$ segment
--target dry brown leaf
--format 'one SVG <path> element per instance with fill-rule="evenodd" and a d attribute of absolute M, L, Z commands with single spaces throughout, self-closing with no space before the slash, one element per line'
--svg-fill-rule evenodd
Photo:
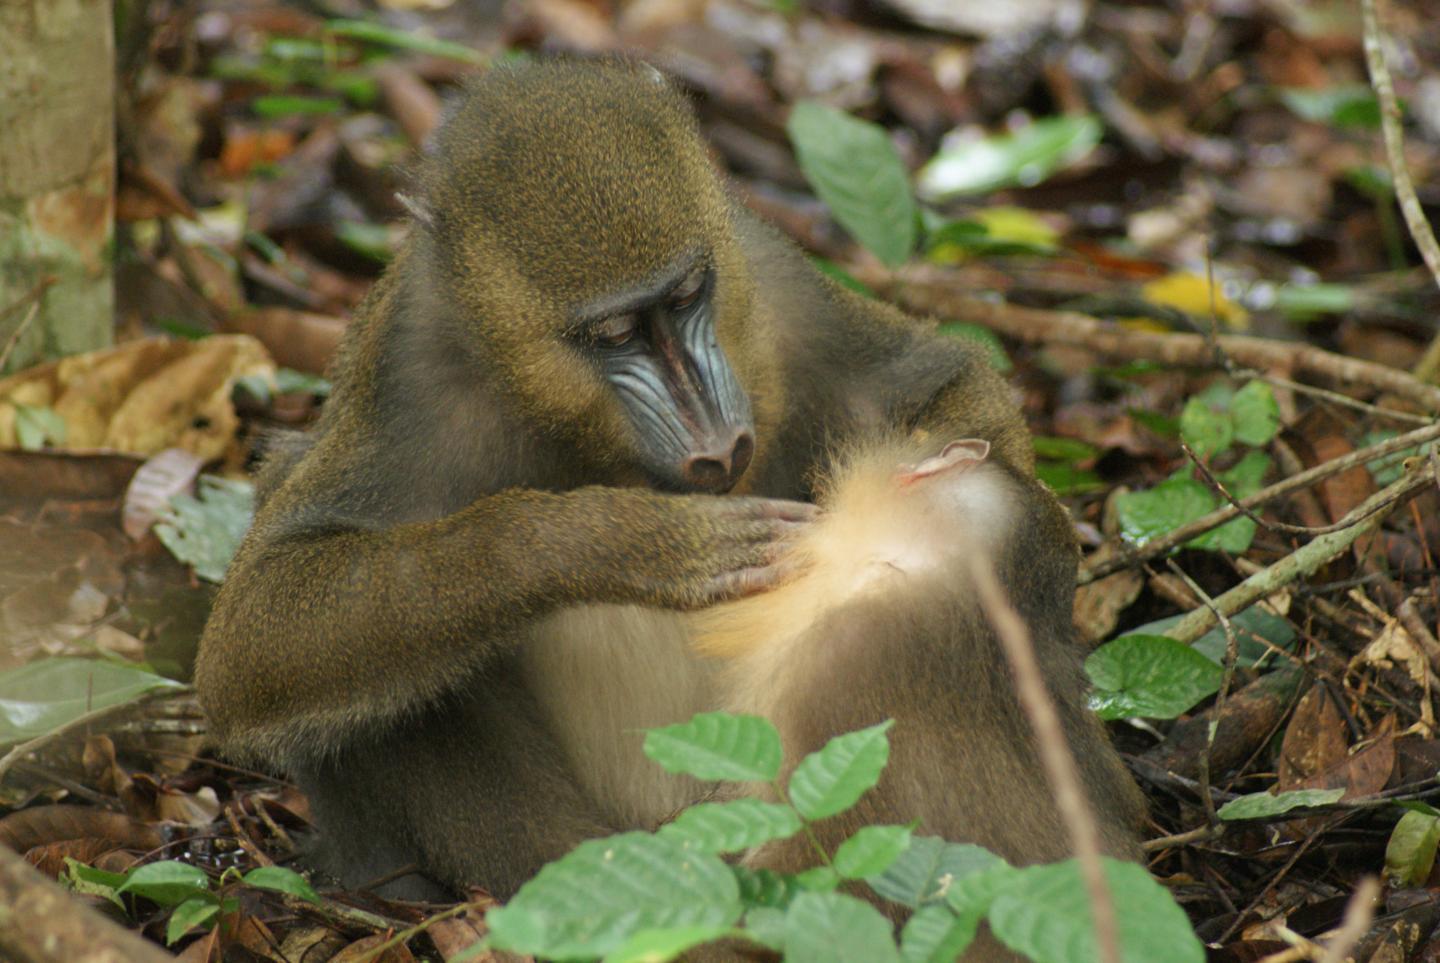
<path fill-rule="evenodd" d="M 108 841 L 113 847 L 147 851 L 160 847 L 165 840 L 157 828 L 132 817 L 91 807 L 71 805 L 48 805 L 22 810 L 0 818 L 0 843 L 22 853 L 36 847 L 63 840 L 96 838 Z"/>
<path fill-rule="evenodd" d="M 329 963 L 354 963 L 362 959 L 369 963 L 414 963 L 414 957 L 404 943 L 388 948 L 376 957 L 370 955 L 377 948 L 392 938 L 391 934 L 381 933 L 363 938 L 351 944 L 332 957 Z"/>
<path fill-rule="evenodd" d="M 0 381 L 0 447 L 17 448 L 16 404 L 50 407 L 65 420 L 66 451 L 110 450 L 149 456 L 171 446 L 184 449 L 206 461 L 219 460 L 234 443 L 238 419 L 230 400 L 235 381 L 247 375 L 271 376 L 274 364 L 259 341 L 245 335 L 217 335 L 197 341 L 139 340 L 41 365 Z"/>
<path fill-rule="evenodd" d="M 1346 758 L 1348 747 L 1348 733 L 1344 719 L 1323 685 L 1317 683 L 1303 696 L 1292 715 L 1283 739 L 1277 780 L 1280 791 L 1288 791 L 1302 782 L 1339 764 Z"/>

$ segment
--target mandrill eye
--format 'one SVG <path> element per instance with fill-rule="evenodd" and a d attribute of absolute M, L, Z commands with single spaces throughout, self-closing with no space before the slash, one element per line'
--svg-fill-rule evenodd
<path fill-rule="evenodd" d="M 639 331 L 639 319 L 634 313 L 628 313 L 609 317 L 595 324 L 590 330 L 590 336 L 595 343 L 604 347 L 620 347 L 632 341 Z"/>
<path fill-rule="evenodd" d="M 707 274 L 705 268 L 696 268 L 671 291 L 669 297 L 669 305 L 672 310 L 682 310 L 691 306 L 698 300 L 704 288 Z"/>

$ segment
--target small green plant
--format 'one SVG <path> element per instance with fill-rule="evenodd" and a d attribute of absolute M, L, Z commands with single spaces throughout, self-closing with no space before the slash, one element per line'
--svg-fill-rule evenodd
<path fill-rule="evenodd" d="M 767 784 L 778 803 L 745 798 L 695 805 L 655 833 L 633 832 L 587 842 L 540 871 L 507 905 L 488 913 L 489 946 L 556 960 L 603 960 L 607 963 L 662 963 L 701 943 L 725 937 L 752 942 L 779 952 L 791 963 L 949 963 L 970 944 L 983 920 L 999 940 L 1038 963 L 1080 963 L 1097 958 L 1090 909 L 1075 861 L 1017 869 L 981 847 L 914 835 L 914 826 L 863 827 L 831 853 L 816 845 L 817 867 L 792 876 L 734 865 L 722 856 L 809 831 L 810 824 L 850 809 L 878 781 L 889 756 L 888 722 L 835 738 L 797 765 L 786 786 L 779 782 L 782 754 L 778 731 L 758 717 L 709 713 L 646 734 L 645 753 L 669 772 L 710 780 Z M 1125 960 L 1198 963 L 1205 954 L 1178 905 L 1140 866 L 1107 860 L 1105 868 L 1116 908 Z M 881 897 L 913 911 L 897 940 L 890 923 L 873 905 L 838 889 L 863 883 Z"/>
<path fill-rule="evenodd" d="M 1268 443 L 1279 430 L 1279 409 L 1269 385 L 1253 380 L 1238 390 L 1223 382 L 1213 385 L 1188 401 L 1182 413 L 1179 426 L 1181 438 L 1206 465 L 1228 463 L 1228 467 L 1212 471 L 1215 478 L 1238 500 L 1258 491 L 1273 462 L 1260 447 Z M 1211 512 L 1222 505 L 1224 498 L 1199 476 L 1194 466 L 1188 464 L 1150 490 L 1123 494 L 1115 500 L 1123 537 L 1139 545 Z M 1186 547 L 1240 553 L 1248 549 L 1257 528 L 1254 520 L 1240 516 L 1187 542 Z"/>
<path fill-rule="evenodd" d="M 261 867 L 242 874 L 238 869 L 228 869 L 213 881 L 203 869 L 188 863 L 170 860 L 147 863 L 123 873 L 108 872 L 67 857 L 63 882 L 77 892 L 102 897 L 129 911 L 125 897 L 144 899 L 171 910 L 166 929 L 166 943 L 172 944 L 196 929 L 209 930 L 222 914 L 233 912 L 239 905 L 237 890 L 245 887 L 284 893 L 312 902 L 319 902 L 319 897 L 303 876 L 292 870 L 277 866 Z"/>

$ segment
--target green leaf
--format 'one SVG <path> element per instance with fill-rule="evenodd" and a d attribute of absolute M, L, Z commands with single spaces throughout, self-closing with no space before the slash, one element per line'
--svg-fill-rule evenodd
<path fill-rule="evenodd" d="M 1182 411 L 1180 422 L 1181 439 L 1192 448 L 1201 459 L 1207 459 L 1229 448 L 1234 439 L 1234 428 L 1228 413 L 1214 410 L 1199 397 L 1189 399 Z"/>
<path fill-rule="evenodd" d="M 105 898 L 123 909 L 124 905 L 117 892 L 126 879 L 125 874 L 107 872 L 80 862 L 68 856 L 64 858 L 66 868 L 60 879 L 68 888 L 77 893 Z"/>
<path fill-rule="evenodd" d="M 998 336 L 991 330 L 981 325 L 965 322 L 948 322 L 938 326 L 937 332 L 942 335 L 970 340 L 976 343 L 983 349 L 991 367 L 1002 373 L 1009 373 L 1014 366 Z"/>
<path fill-rule="evenodd" d="M 693 925 L 661 929 L 650 929 L 636 934 L 628 939 L 617 949 L 605 955 L 603 963 L 666 963 L 693 947 L 725 937 L 733 932 L 730 926 Z"/>
<path fill-rule="evenodd" d="M 793 880 L 799 889 L 818 892 L 828 892 L 837 889 L 842 881 L 840 877 L 833 867 L 828 865 L 818 865 L 794 875 Z"/>
<path fill-rule="evenodd" d="M 1095 688 L 1090 697 L 1091 708 L 1104 720 L 1139 717 L 1163 719 L 1175 718 L 1218 690 L 1223 673 L 1220 665 L 1184 644 L 1165 636 L 1130 634 L 1102 646 L 1085 659 L 1086 672 Z"/>
<path fill-rule="evenodd" d="M 833 858 L 833 866 L 840 877 L 847 879 L 863 879 L 883 873 L 907 850 L 910 844 L 913 830 L 911 826 L 893 826 L 873 825 L 861 828 L 838 847 Z"/>
<path fill-rule="evenodd" d="M 211 582 L 220 582 L 250 523 L 254 509 L 254 488 L 249 482 L 202 475 L 198 483 L 199 499 L 184 494 L 173 496 L 168 509 L 153 528 L 160 540 L 178 560 L 192 565 L 197 576 Z"/>
<path fill-rule="evenodd" d="M 800 101 L 793 108 L 786 126 L 802 172 L 836 219 L 865 248 L 893 268 L 905 263 L 917 241 L 917 211 L 905 166 L 885 129 L 814 101 Z"/>
<path fill-rule="evenodd" d="M 343 102 L 336 98 L 325 98 L 294 95 L 264 95 L 255 98 L 251 103 L 251 109 L 256 116 L 267 119 L 273 119 L 294 116 L 328 116 L 338 114 L 344 107 Z"/>
<path fill-rule="evenodd" d="M 1398 480 L 1403 475 L 1405 460 L 1429 451 L 1431 445 L 1425 444 L 1405 448 L 1366 463 L 1366 467 L 1380 486 L 1387 486 Z M 1388 429 L 1381 429 L 1365 432 L 1361 437 L 1356 447 L 1365 448 L 1381 443 L 1397 436 L 1398 432 Z"/>
<path fill-rule="evenodd" d="M 862 794 L 877 783 L 889 755 L 889 744 L 885 733 L 893 723 L 891 719 L 877 725 L 831 739 L 822 749 L 809 755 L 798 764 L 789 780 L 790 800 L 805 818 L 813 821 L 823 819 L 843 811 L 853 805 Z"/>
<path fill-rule="evenodd" d="M 1248 445 L 1259 446 L 1267 444 L 1280 429 L 1280 410 L 1269 384 L 1254 379 L 1237 391 L 1231 404 L 1230 413 L 1233 422 L 1235 438 Z"/>
<path fill-rule="evenodd" d="M 686 809 L 671 823 L 659 828 L 660 835 L 691 842 L 695 848 L 708 853 L 725 853 L 742 851 L 771 840 L 786 838 L 801 830 L 802 822 L 798 814 L 788 806 L 751 799 L 738 799 L 730 801 L 697 804 Z"/>
<path fill-rule="evenodd" d="M 1034 436 L 1031 440 L 1036 457 L 1074 463 L 1093 459 L 1099 456 L 1099 450 L 1093 445 L 1077 439 L 1053 436 Z"/>
<path fill-rule="evenodd" d="M 1043 118 L 1014 133 L 946 145 L 918 172 L 917 187 L 922 198 L 931 202 L 944 202 L 963 195 L 988 193 L 1009 186 L 1035 186 L 1058 170 L 1083 158 L 1100 142 L 1103 131 L 1100 121 L 1092 116 Z"/>
<path fill-rule="evenodd" d="M 912 909 L 946 898 L 947 891 L 955 881 L 1005 863 L 998 856 L 976 845 L 951 843 L 934 836 L 913 837 L 907 850 L 883 872 L 867 880 L 872 889 L 882 896 Z"/>
<path fill-rule="evenodd" d="M 891 924 L 880 912 L 868 903 L 841 893 L 807 893 L 798 895 L 785 916 L 785 963 L 898 963 L 899 957 L 893 938 Z"/>
<path fill-rule="evenodd" d="M 219 913 L 221 908 L 214 894 L 207 893 L 186 900 L 177 906 L 172 913 L 166 927 L 166 945 L 173 944 L 192 930 L 210 923 Z"/>
<path fill-rule="evenodd" d="M 591 958 L 611 953 L 644 930 L 690 927 L 730 927 L 742 913 L 736 878 L 720 858 L 690 849 L 676 841 L 638 831 L 583 843 L 565 857 L 544 867 L 508 904 L 487 914 L 493 947 L 560 960 Z"/>
<path fill-rule="evenodd" d="M 1215 496 L 1204 484 L 1190 477 L 1171 477 L 1148 491 L 1131 492 L 1116 496 L 1115 505 L 1122 535 L 1131 544 L 1142 545 L 1212 511 L 1216 504 Z"/>
<path fill-rule="evenodd" d="M 395 251 L 395 238 L 385 225 L 375 224 L 352 220 L 345 220 L 336 223 L 336 237 L 349 249 L 379 264 L 386 264 L 393 258 Z"/>
<path fill-rule="evenodd" d="M 931 905 L 919 909 L 905 925 L 901 937 L 900 957 L 903 963 L 953 963 L 956 958 L 973 940 L 978 928 L 979 916 L 958 917 L 944 905 Z"/>
<path fill-rule="evenodd" d="M 1090 963 L 1098 960 L 1090 902 L 1075 860 L 1016 870 L 1010 882 L 994 898 L 987 917 L 992 931 L 1003 943 L 1039 963 Z M 1204 963 L 1205 953 L 1186 916 L 1168 892 L 1156 882 L 1142 866 L 1106 859 L 1103 866 L 1115 908 L 1122 959 L 1128 963 Z"/>
<path fill-rule="evenodd" d="M 274 372 L 275 390 L 282 394 L 308 394 L 318 397 L 327 397 L 331 392 L 332 386 L 330 381 L 321 376 L 281 367 Z"/>
<path fill-rule="evenodd" d="M 279 892 L 294 896 L 313 903 L 320 903 L 320 898 L 305 877 L 296 871 L 281 866 L 267 866 L 252 870 L 241 877 L 242 883 L 251 887 Z"/>
<path fill-rule="evenodd" d="M 1071 465 L 1047 461 L 1038 461 L 1035 467 L 1036 477 L 1059 496 L 1083 494 L 1105 488 L 1105 483 L 1096 472 L 1086 469 L 1079 469 Z"/>
<path fill-rule="evenodd" d="M 1440 819 L 1433 815 L 1415 811 L 1408 811 L 1403 814 L 1390 835 L 1385 852 L 1385 874 L 1394 884 L 1401 887 L 1421 886 L 1427 880 L 1434 865 L 1437 849 L 1440 844 Z"/>
<path fill-rule="evenodd" d="M 1269 455 L 1262 451 L 1249 451 L 1234 465 L 1228 469 L 1218 472 L 1216 476 L 1231 494 L 1242 499 L 1251 495 L 1260 489 L 1264 478 L 1274 463 Z"/>
<path fill-rule="evenodd" d="M 1231 626 L 1236 633 L 1238 650 L 1237 667 L 1252 668 L 1273 657 L 1272 648 L 1290 651 L 1298 635 L 1287 620 L 1259 606 L 1254 606 L 1230 618 Z M 1229 642 L 1222 627 L 1216 626 L 1189 647 L 1222 665 Z M 1136 629 L 1137 633 L 1163 634 L 1164 629 L 1155 629 L 1153 625 Z M 1181 616 L 1165 621 L 1173 625 Z"/>
<path fill-rule="evenodd" d="M 1278 92 L 1280 99 L 1294 114 L 1305 120 L 1337 127 L 1376 129 L 1380 126 L 1380 109 L 1372 89 L 1366 84 L 1353 84 L 1321 89 L 1297 88 L 1279 88 Z"/>
<path fill-rule="evenodd" d="M 30 405 L 16 402 L 12 403 L 15 413 L 15 429 L 18 443 L 24 451 L 38 451 L 48 444 L 58 446 L 64 443 L 66 435 L 66 427 L 63 417 L 51 407 Z"/>
<path fill-rule="evenodd" d="M 1309 321 L 1323 315 L 1348 313 L 1356 308 L 1358 300 L 1356 290 L 1348 285 L 1328 283 L 1298 285 L 1290 284 L 1281 285 L 1275 292 L 1275 307 L 1294 321 Z"/>
<path fill-rule="evenodd" d="M 748 910 L 758 907 L 785 909 L 800 889 L 791 877 L 766 869 L 753 869 L 740 865 L 732 865 L 731 868 L 736 877 L 742 901 Z"/>
<path fill-rule="evenodd" d="M 778 952 L 783 952 L 785 935 L 786 915 L 783 910 L 769 907 L 756 907 L 747 911 L 744 922 L 745 933 L 752 939 Z"/>
<path fill-rule="evenodd" d="M 477 65 L 486 64 L 488 58 L 475 49 L 459 44 L 429 37 L 415 31 L 392 28 L 376 22 L 365 20 L 332 20 L 327 22 L 326 29 L 330 34 L 397 49 L 403 49 Z"/>
<path fill-rule="evenodd" d="M 129 872 L 126 879 L 117 889 L 117 893 L 128 893 L 148 899 L 163 906 L 178 906 L 202 893 L 210 896 L 210 882 L 206 873 L 194 865 L 172 860 L 166 860 L 143 865 Z"/>
<path fill-rule="evenodd" d="M 1306 789 L 1278 793 L 1260 792 L 1245 795 L 1229 801 L 1216 812 L 1220 819 L 1235 820 L 1265 818 L 1281 815 L 1297 808 L 1324 806 L 1338 801 L 1344 794 L 1344 789 Z"/>
<path fill-rule="evenodd" d="M 966 919 L 978 919 L 987 913 L 994 898 L 1010 884 L 1019 870 L 996 857 L 996 862 L 992 865 L 953 880 L 946 889 L 944 895 L 945 904 L 960 917 Z"/>
<path fill-rule="evenodd" d="M 668 772 L 691 775 L 703 780 L 751 781 L 773 781 L 778 775 L 782 758 L 782 752 L 779 734 L 771 723 L 760 717 L 715 712 L 697 714 L 688 722 L 650 730 L 645 734 L 644 753 Z"/>
<path fill-rule="evenodd" d="M 146 671 L 116 662 L 73 658 L 53 658 L 38 660 L 0 674 L 0 744 L 20 742 L 49 732 L 91 711 L 127 702 L 154 689 L 181 687 L 178 683 Z"/>

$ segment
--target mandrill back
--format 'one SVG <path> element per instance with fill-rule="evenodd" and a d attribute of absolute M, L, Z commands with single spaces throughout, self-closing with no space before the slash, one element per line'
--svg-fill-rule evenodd
<path fill-rule="evenodd" d="M 1016 865 L 1061 860 L 1072 854 L 998 638 L 970 588 L 965 553 L 986 553 L 1009 597 L 1029 625 L 1039 661 L 1079 764 L 1108 855 L 1135 860 L 1143 800 L 1085 699 L 1086 686 L 1070 621 L 1076 556 L 1063 509 L 1026 491 L 1040 485 L 990 457 L 987 442 L 970 440 L 949 444 L 942 454 L 911 465 L 920 446 L 893 442 L 858 447 L 841 458 L 819 501 L 827 512 L 798 539 L 789 556 L 803 573 L 775 591 L 698 614 L 698 650 L 725 661 L 721 671 L 731 710 L 766 716 L 782 731 L 787 769 L 834 736 L 893 718 L 890 761 L 878 787 L 852 811 L 820 825 L 822 840 L 829 849 L 863 824 L 920 822 L 918 832 L 985 846 Z M 787 871 L 805 868 L 814 860 L 807 841 L 790 839 L 751 855 L 752 863 Z"/>

